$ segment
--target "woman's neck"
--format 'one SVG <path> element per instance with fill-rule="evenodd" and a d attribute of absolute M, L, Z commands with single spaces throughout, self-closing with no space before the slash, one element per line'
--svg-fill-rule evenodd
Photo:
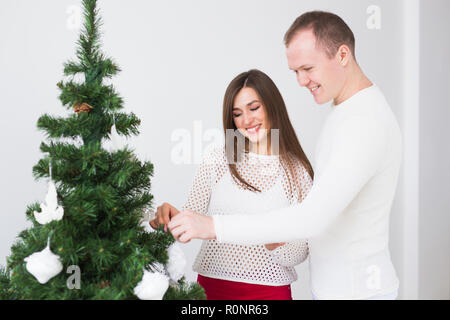
<path fill-rule="evenodd" d="M 249 148 L 249 152 L 262 155 L 272 155 L 272 153 L 270 143 L 267 143 L 266 139 L 265 141 L 261 141 L 256 143 L 250 143 Z"/>

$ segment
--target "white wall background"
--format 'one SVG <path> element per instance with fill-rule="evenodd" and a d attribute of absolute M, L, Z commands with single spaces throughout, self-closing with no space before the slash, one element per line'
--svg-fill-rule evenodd
<path fill-rule="evenodd" d="M 450 52 L 450 42 L 448 36 L 441 38 L 443 30 L 450 31 L 450 22 L 446 15 L 450 8 L 450 2 L 446 0 L 433 0 L 429 2 L 422 2 L 420 6 L 420 39 L 421 44 L 420 59 L 420 120 L 419 124 L 420 140 L 420 179 L 419 254 L 419 299 L 435 299 L 450 298 L 450 199 L 448 195 L 450 188 L 450 145 L 447 140 L 450 135 L 449 121 L 450 117 L 450 64 L 449 60 Z"/>
<path fill-rule="evenodd" d="M 419 35 L 413 31 L 417 25 L 404 12 L 419 12 L 419 1 L 397 0 L 316 0 L 314 4 L 296 0 L 268 1 L 246 0 L 210 1 L 206 0 L 134 1 L 104 0 L 99 2 L 104 24 L 102 28 L 104 51 L 116 61 L 123 71 L 112 81 L 125 101 L 126 111 L 135 113 L 142 121 L 140 135 L 131 141 L 141 159 L 152 161 L 156 167 L 152 187 L 156 205 L 167 201 L 180 208 L 184 203 L 196 168 L 196 163 L 177 165 L 171 161 L 171 150 L 178 142 L 170 140 L 172 133 L 179 129 L 188 129 L 194 136 L 194 121 L 201 121 L 202 131 L 221 127 L 222 99 L 227 85 L 236 74 L 256 67 L 267 73 L 278 86 L 286 102 L 290 116 L 305 151 L 314 164 L 313 149 L 327 111 L 327 106 L 317 106 L 306 90 L 298 87 L 293 74 L 287 67 L 282 40 L 284 33 L 296 17 L 306 11 L 317 9 L 335 12 L 349 24 L 356 36 L 358 61 L 370 79 L 383 90 L 402 127 L 408 135 L 405 139 L 411 147 L 410 157 L 406 159 L 392 213 L 390 252 L 402 283 L 400 298 L 418 298 L 419 278 L 423 293 L 420 298 L 450 298 L 449 263 L 450 247 L 444 234 L 449 224 L 449 202 L 440 201 L 439 214 L 421 217 L 420 238 L 418 228 L 419 220 L 417 195 L 419 187 L 418 121 L 408 126 L 409 121 L 418 111 L 409 110 L 408 99 L 419 105 L 418 95 L 408 98 L 419 76 L 418 56 L 410 49 L 419 44 Z M 4 265 L 14 239 L 28 224 L 25 219 L 25 205 L 44 199 L 47 181 L 35 181 L 30 171 L 43 155 L 38 151 L 45 134 L 36 130 L 36 120 L 44 113 L 63 115 L 68 113 L 60 104 L 56 84 L 62 77 L 62 63 L 75 56 L 75 44 L 79 32 L 70 28 L 73 18 L 71 8 L 79 4 L 76 0 L 29 1 L 21 0 L 3 0 L 0 4 L 0 83 L 2 114 L 0 121 L 2 144 L 0 163 L 1 218 L 0 227 L 0 264 Z M 448 115 L 448 72 L 435 73 L 424 65 L 424 71 L 432 80 L 427 87 L 433 90 L 433 114 L 420 124 L 420 146 L 449 134 L 443 117 Z M 449 22 L 441 15 L 444 28 L 437 30 L 431 28 L 435 12 L 449 12 L 448 0 L 422 1 L 420 19 L 431 26 L 422 32 L 442 32 L 442 37 L 433 36 L 432 44 L 437 52 L 441 48 Z M 308 261 L 297 267 L 299 279 L 293 286 L 294 299 L 310 299 Z M 440 156 L 444 141 L 428 152 L 426 159 L 420 158 L 426 169 L 434 165 L 433 176 L 439 177 L 447 162 Z M 380 10 L 380 29 L 368 29 L 367 22 L 373 13 L 366 10 L 375 4 Z M 195 241 L 185 246 L 189 266 L 193 261 L 201 242 Z M 432 208 L 437 199 L 432 188 L 425 194 L 421 183 L 421 198 L 426 197 L 426 208 Z M 426 182 L 441 190 L 449 183 L 440 177 Z M 442 255 L 419 254 L 419 240 L 421 253 L 437 246 L 441 249 Z M 187 278 L 195 282 L 196 275 L 188 268 Z M 439 121 L 441 130 L 432 132 L 435 121 Z M 420 108 L 429 100 L 422 94 Z M 200 148 L 206 148 L 210 142 L 203 140 Z M 410 207 L 418 213 L 412 216 L 408 215 Z M 435 82 L 440 83 L 441 92 L 436 90 Z M 433 281 L 428 281 L 430 272 L 434 272 Z M 440 227 L 439 232 L 433 232 L 435 224 Z M 436 69 L 443 65 L 433 62 Z M 433 59 L 433 51 L 429 51 L 429 58 Z"/>

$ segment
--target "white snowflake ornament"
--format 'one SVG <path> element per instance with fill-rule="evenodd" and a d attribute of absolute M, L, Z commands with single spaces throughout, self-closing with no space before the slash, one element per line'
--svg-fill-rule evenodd
<path fill-rule="evenodd" d="M 173 281 L 177 281 L 181 279 L 184 275 L 184 271 L 186 266 L 186 259 L 184 253 L 181 248 L 179 244 L 175 242 L 168 248 L 168 252 L 169 260 L 167 266 L 167 270 L 170 276 Z"/>
<path fill-rule="evenodd" d="M 144 270 L 144 274 L 141 281 L 137 285 L 134 289 L 134 292 L 137 297 L 142 300 L 162 300 L 163 297 L 169 286 L 169 277 L 159 272 L 153 272 Z"/>
<path fill-rule="evenodd" d="M 114 123 L 112 127 L 111 128 L 111 132 L 109 136 L 111 141 L 111 145 L 110 150 L 112 151 L 116 151 L 122 149 L 123 147 L 122 137 L 118 134 L 115 123 Z"/>
<path fill-rule="evenodd" d="M 64 214 L 64 210 L 63 207 L 58 205 L 57 198 L 57 194 L 56 187 L 53 181 L 50 180 L 47 194 L 45 198 L 45 203 L 41 203 L 40 208 L 41 206 L 41 212 L 34 211 L 34 216 L 38 223 L 43 225 L 48 223 L 54 220 L 61 220 Z"/>
<path fill-rule="evenodd" d="M 37 279 L 39 283 L 44 284 L 52 278 L 57 275 L 62 271 L 63 267 L 59 256 L 55 255 L 50 249 L 49 243 L 47 243 L 47 247 L 43 250 L 39 252 L 34 253 L 24 259 L 26 263 L 26 269 Z"/>

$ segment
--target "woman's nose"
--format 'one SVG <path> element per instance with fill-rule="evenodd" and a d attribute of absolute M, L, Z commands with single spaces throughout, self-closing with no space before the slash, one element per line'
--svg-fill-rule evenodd
<path fill-rule="evenodd" d="M 251 125 L 254 119 L 254 117 L 250 114 L 248 112 L 244 112 L 243 115 L 243 122 L 244 126 L 246 126 L 247 127 Z"/>

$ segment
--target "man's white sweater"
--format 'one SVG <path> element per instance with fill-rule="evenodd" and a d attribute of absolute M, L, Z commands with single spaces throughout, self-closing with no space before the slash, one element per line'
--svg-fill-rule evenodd
<path fill-rule="evenodd" d="M 384 96 L 376 85 L 372 85 L 338 105 L 333 105 L 317 144 L 314 184 L 304 201 L 299 204 L 256 216 L 252 215 L 213 216 L 217 242 L 248 244 L 257 244 L 289 241 L 309 237 L 311 286 L 314 295 L 319 299 L 362 299 L 377 295 L 391 292 L 398 289 L 399 282 L 391 260 L 388 246 L 389 232 L 389 217 L 397 183 L 401 160 L 401 135 L 397 121 Z"/>

